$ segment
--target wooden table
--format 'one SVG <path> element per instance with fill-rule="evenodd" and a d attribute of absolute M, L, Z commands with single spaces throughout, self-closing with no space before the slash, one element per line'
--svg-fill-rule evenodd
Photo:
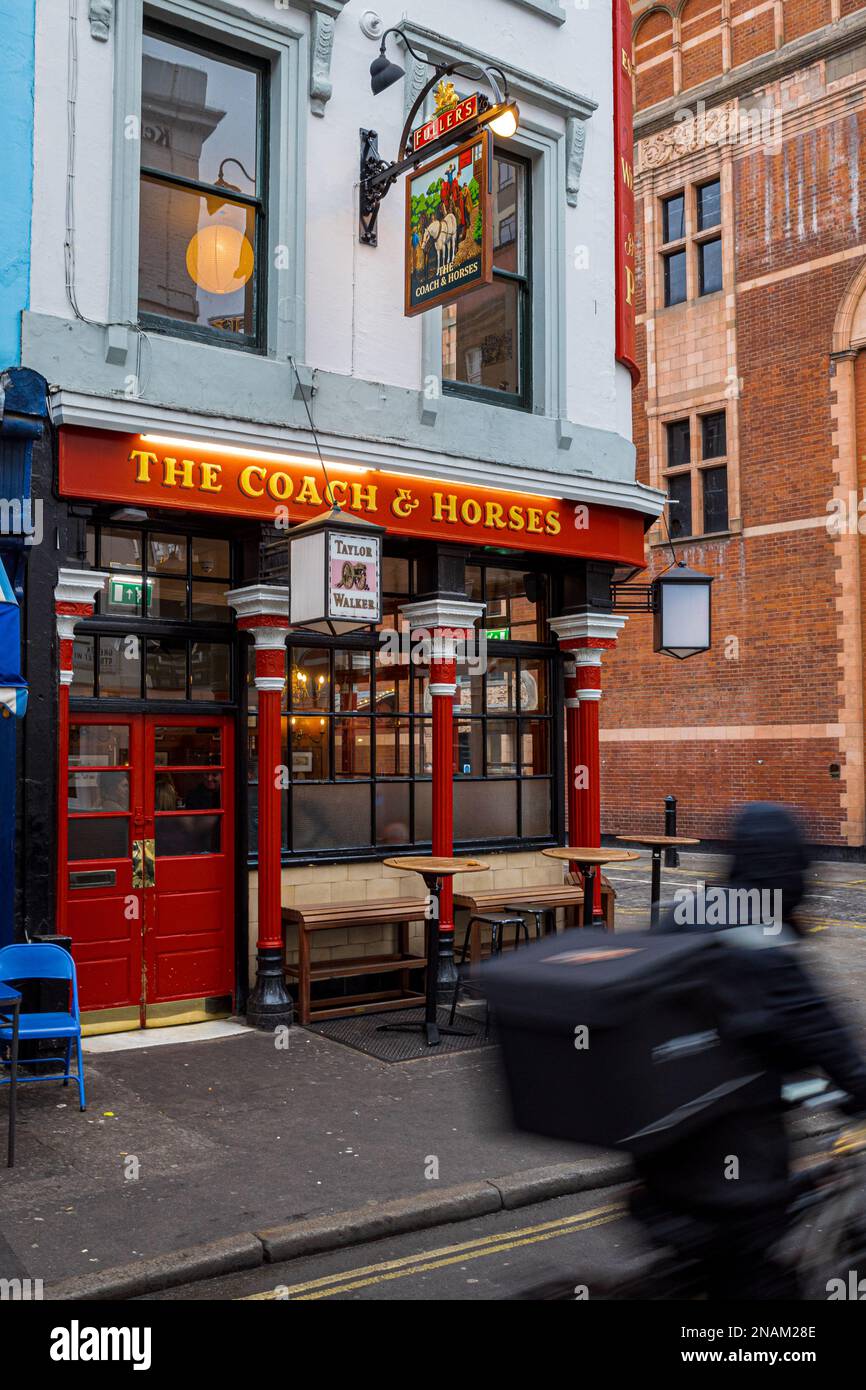
<path fill-rule="evenodd" d="M 596 921 L 594 910 L 594 887 L 596 867 L 607 864 L 626 862 L 640 857 L 636 851 L 621 850 L 616 848 L 563 846 L 545 849 L 540 852 L 547 857 L 577 863 L 584 873 L 584 926 L 593 926 Z M 600 914 L 597 922 L 603 926 L 604 919 Z"/>
<path fill-rule="evenodd" d="M 652 851 L 651 890 L 651 929 L 658 925 L 661 879 L 661 849 L 683 845 L 693 845 L 701 842 L 696 838 L 681 836 L 655 835 L 644 836 L 636 835 L 618 835 L 617 839 L 649 847 Z"/>
<path fill-rule="evenodd" d="M 440 894 L 443 880 L 462 873 L 481 872 L 488 868 L 487 864 L 473 859 L 426 855 L 422 856 L 401 856 L 384 860 L 387 866 L 419 874 L 423 877 L 431 900 L 426 929 L 426 952 L 427 960 L 425 1018 L 418 1023 L 389 1024 L 381 1025 L 381 1031 L 423 1032 L 428 1046 L 438 1045 L 441 1033 L 467 1036 L 466 1030 L 439 1024 L 438 1018 Z"/>

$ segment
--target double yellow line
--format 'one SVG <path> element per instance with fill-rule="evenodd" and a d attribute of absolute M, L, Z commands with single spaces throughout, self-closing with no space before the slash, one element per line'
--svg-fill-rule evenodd
<path fill-rule="evenodd" d="M 570 1216 L 470 1241 L 463 1242 L 374 1264 L 289 1286 L 281 1285 L 274 1289 L 246 1296 L 242 1301 L 281 1300 L 306 1301 L 337 1296 L 359 1289 L 444 1268 L 453 1265 L 498 1254 L 604 1225 L 619 1219 L 627 1211 L 623 1203 L 614 1203 Z"/>

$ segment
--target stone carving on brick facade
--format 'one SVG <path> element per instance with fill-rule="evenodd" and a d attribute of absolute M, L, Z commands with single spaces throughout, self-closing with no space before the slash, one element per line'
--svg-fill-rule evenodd
<path fill-rule="evenodd" d="M 95 39 L 102 42 L 107 42 L 109 38 L 113 13 L 114 0 L 90 0 L 89 9 L 89 19 L 91 35 Z"/>
<path fill-rule="evenodd" d="M 699 152 L 709 146 L 736 143 L 738 131 L 738 103 L 731 101 L 707 110 L 702 110 L 661 131 L 640 140 L 637 146 L 637 172 L 659 168 L 687 155 Z"/>
<path fill-rule="evenodd" d="M 316 10 L 311 16 L 310 69 L 310 91 L 311 109 L 314 115 L 324 116 L 326 104 L 330 99 L 333 91 L 330 76 L 330 72 L 336 22 L 333 16 Z"/>
<path fill-rule="evenodd" d="M 578 116 L 572 115 L 567 118 L 566 137 L 566 195 L 568 206 L 577 207 L 586 137 L 586 127 L 585 120 Z"/>
<path fill-rule="evenodd" d="M 408 49 L 401 45 L 405 53 L 404 64 L 405 75 L 404 82 L 404 116 L 408 117 L 409 112 L 420 94 L 424 86 L 430 79 L 432 75 L 430 67 L 415 59 Z"/>

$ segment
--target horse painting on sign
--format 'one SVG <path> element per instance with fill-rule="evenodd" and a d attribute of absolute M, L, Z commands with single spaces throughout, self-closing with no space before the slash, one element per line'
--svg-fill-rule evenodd
<path fill-rule="evenodd" d="M 454 298 L 492 279 L 491 222 L 489 211 L 489 136 L 484 134 L 448 152 L 407 178 L 406 313 L 412 315 Z"/>

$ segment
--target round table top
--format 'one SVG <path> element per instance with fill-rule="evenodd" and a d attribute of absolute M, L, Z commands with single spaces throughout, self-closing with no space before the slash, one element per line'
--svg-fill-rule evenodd
<path fill-rule="evenodd" d="M 469 858 L 427 856 L 402 856 L 383 860 L 387 866 L 414 872 L 427 876 L 446 877 L 465 872 L 481 872 L 489 867 L 486 863 Z"/>
<path fill-rule="evenodd" d="M 581 847 L 565 846 L 545 849 L 540 852 L 546 856 L 552 858 L 591 865 L 624 862 L 640 858 L 638 851 L 621 850 L 615 847 Z"/>
<path fill-rule="evenodd" d="M 646 835 L 630 834 L 628 835 L 618 835 L 617 839 L 652 847 L 660 847 L 693 844 L 699 844 L 700 840 L 692 837 L 660 835 Z"/>

